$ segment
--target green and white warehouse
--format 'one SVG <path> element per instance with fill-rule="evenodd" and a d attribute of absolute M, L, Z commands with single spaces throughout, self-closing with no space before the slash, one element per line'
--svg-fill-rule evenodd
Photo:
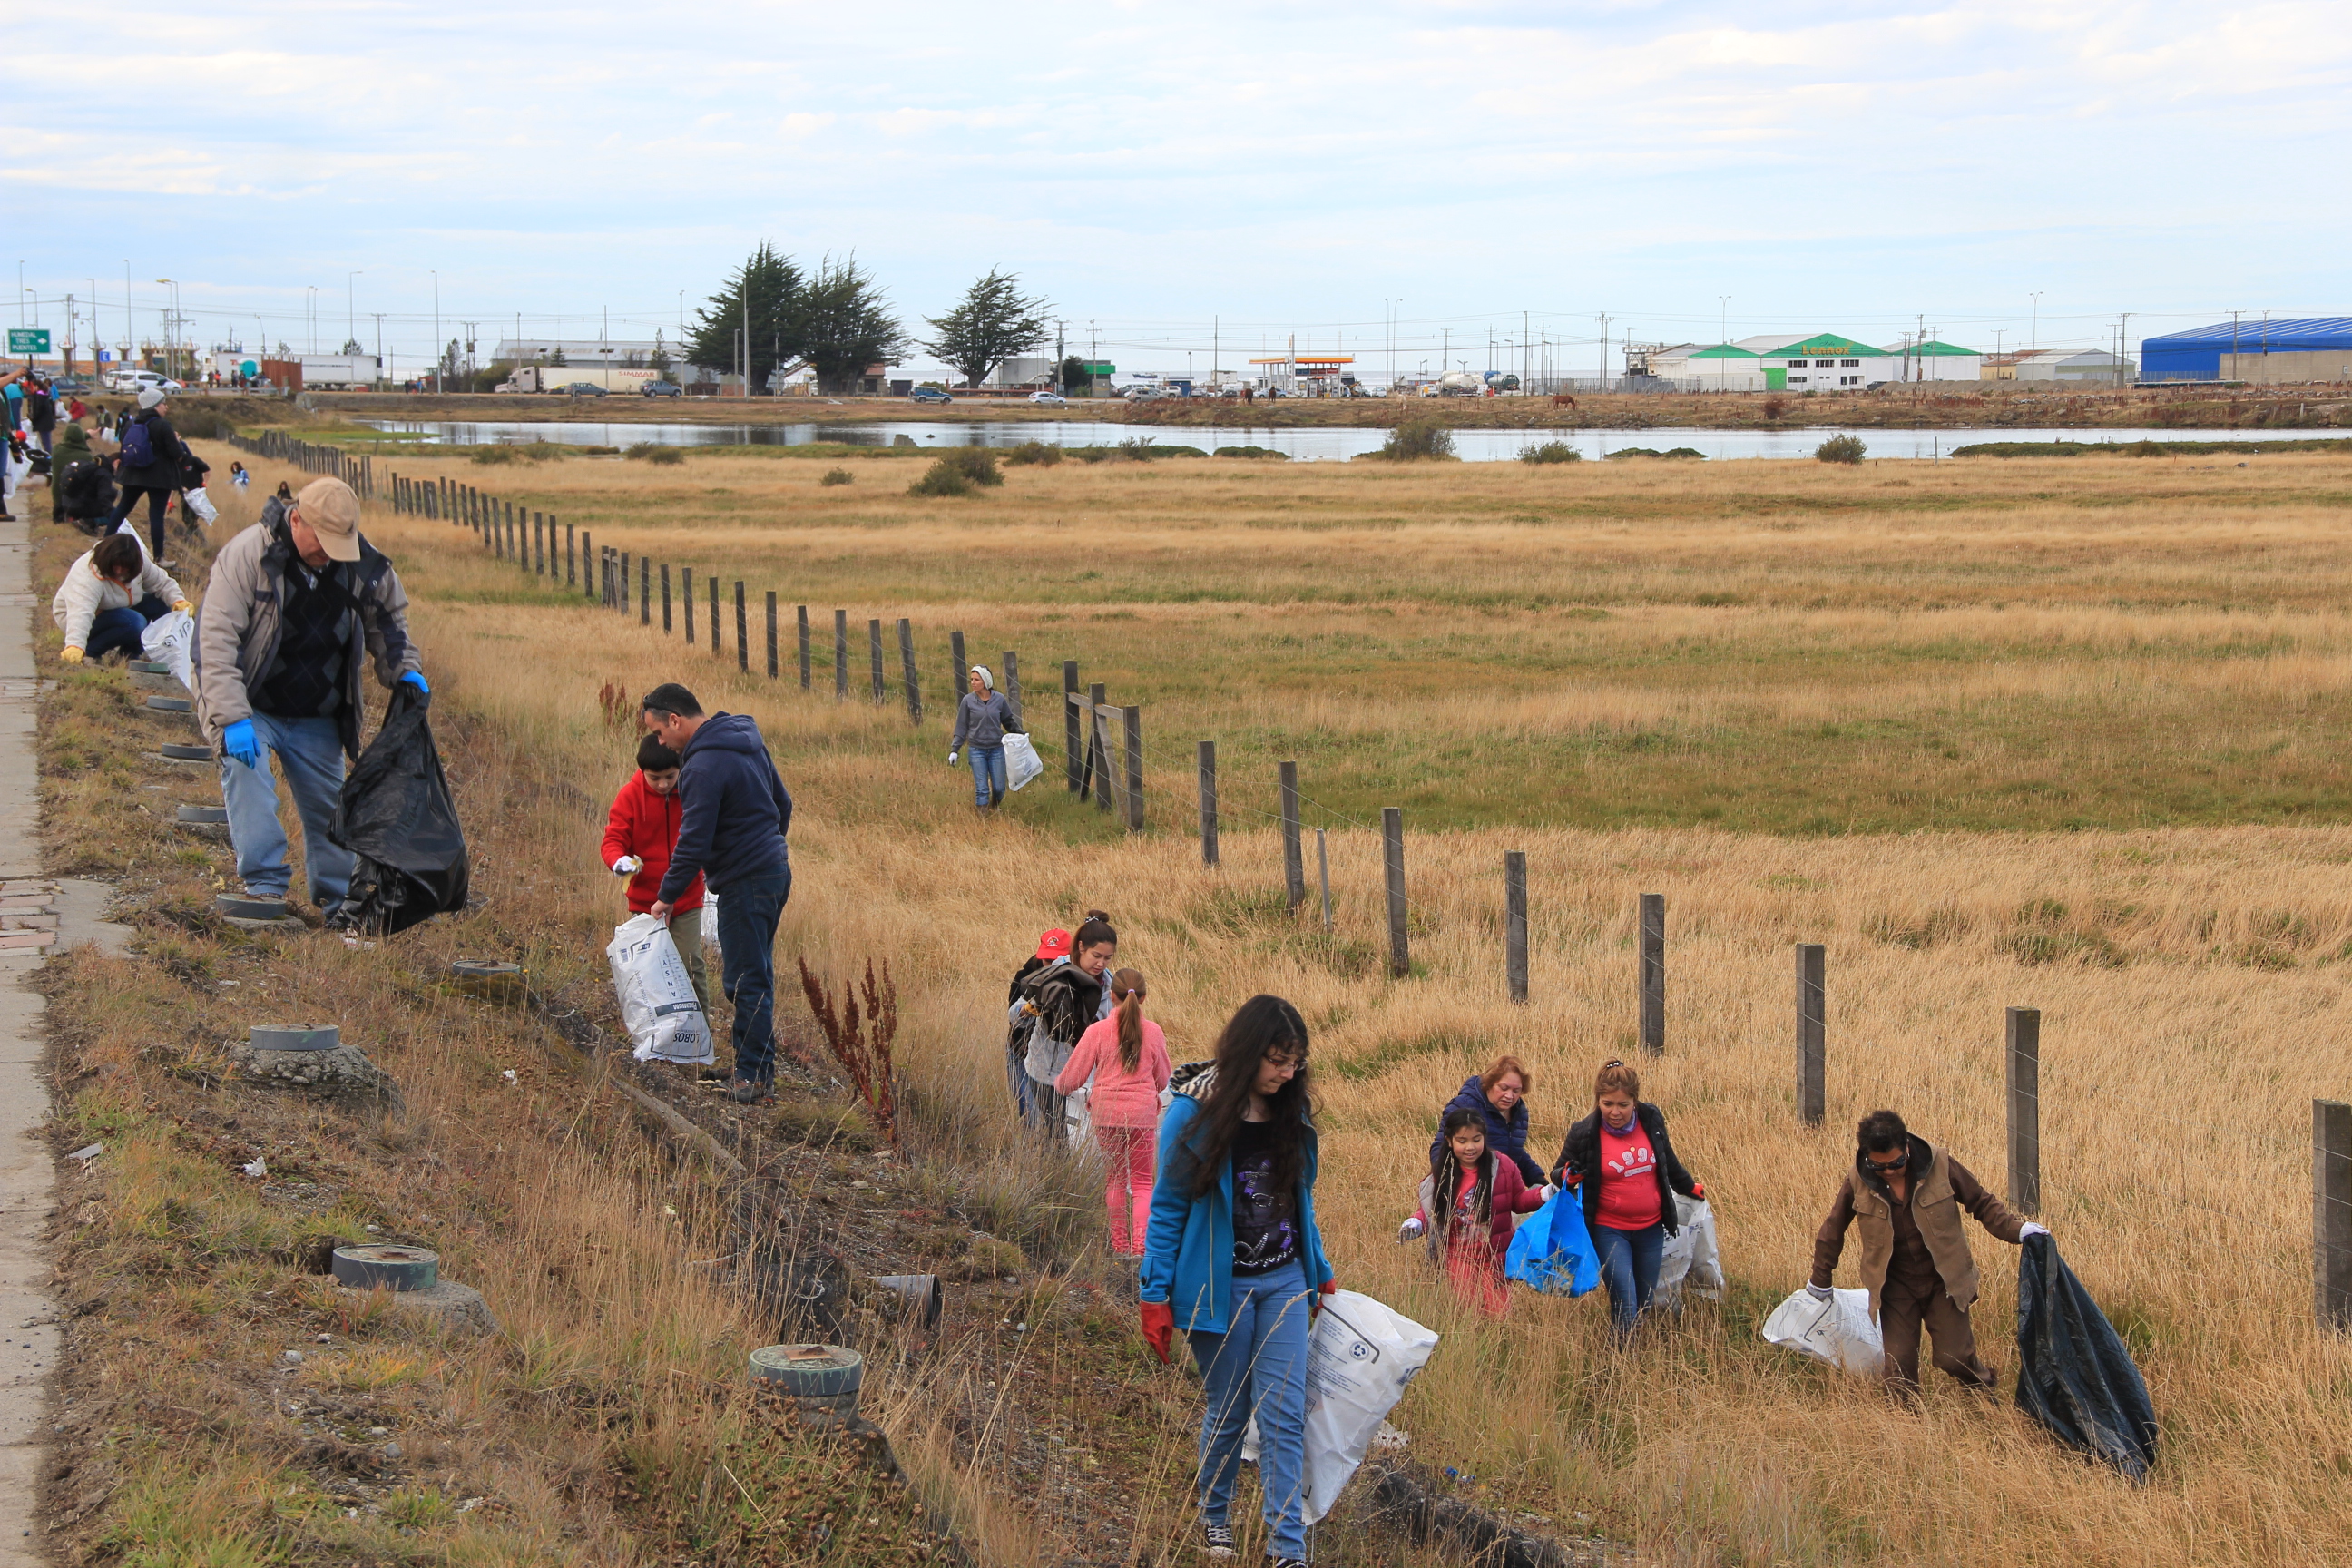
<path fill-rule="evenodd" d="M 1889 382 L 1978 381 L 1986 357 L 1982 353 L 1936 340 L 1874 347 L 1832 332 L 1820 332 L 1800 338 L 1776 333 L 1715 344 L 1685 343 L 1629 352 L 1628 374 L 1643 374 L 1703 390 L 1741 391 L 1850 392 Z"/>

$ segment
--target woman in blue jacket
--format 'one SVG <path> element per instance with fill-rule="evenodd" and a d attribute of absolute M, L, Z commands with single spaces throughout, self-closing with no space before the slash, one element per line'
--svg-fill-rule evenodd
<path fill-rule="evenodd" d="M 1183 1327 L 1202 1375 L 1206 1404 L 1200 1440 L 1199 1498 L 1207 1552 L 1213 1556 L 1232 1555 L 1230 1508 L 1244 1429 L 1255 1415 L 1270 1558 L 1276 1568 L 1304 1564 L 1304 1423 L 1309 1325 L 1320 1296 L 1336 1289 L 1316 1223 L 1312 1201 L 1318 1158 L 1307 1071 L 1308 1030 L 1296 1007 L 1281 998 L 1261 994 L 1243 1005 L 1221 1034 L 1212 1067 L 1181 1084 L 1160 1123 L 1158 1150 L 1160 1178 L 1154 1188 L 1140 1279 L 1141 1328 L 1153 1351 L 1166 1363 L 1176 1327 Z"/>

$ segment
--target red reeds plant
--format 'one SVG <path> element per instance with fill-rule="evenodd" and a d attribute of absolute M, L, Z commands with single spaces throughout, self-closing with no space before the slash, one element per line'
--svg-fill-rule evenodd
<path fill-rule="evenodd" d="M 804 993 L 832 1054 L 848 1076 L 851 1084 L 894 1146 L 898 1143 L 892 1049 L 898 1024 L 896 990 L 885 963 L 877 984 L 874 964 L 868 960 L 862 987 L 864 1008 L 861 1019 L 859 985 L 845 983 L 841 1008 L 836 1012 L 824 983 L 812 973 L 803 959 L 798 962 Z"/>

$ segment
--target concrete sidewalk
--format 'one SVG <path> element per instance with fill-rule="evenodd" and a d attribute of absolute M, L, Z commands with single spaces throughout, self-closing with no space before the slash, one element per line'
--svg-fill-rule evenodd
<path fill-rule="evenodd" d="M 47 612 L 32 591 L 29 498 L 21 492 L 15 500 L 17 520 L 0 523 L 0 1568 L 48 1562 L 36 1511 L 46 1447 L 49 1376 L 57 1363 L 59 1339 L 48 1284 L 52 1271 L 42 1242 L 56 1206 L 53 1159 L 46 1136 L 50 1103 L 44 1071 L 44 998 L 26 984 L 49 952 L 89 939 L 118 952 L 128 931 L 101 920 L 108 889 L 99 883 L 44 879 L 40 859 L 39 802 L 36 743 L 38 694 L 32 649 L 33 616 Z"/>

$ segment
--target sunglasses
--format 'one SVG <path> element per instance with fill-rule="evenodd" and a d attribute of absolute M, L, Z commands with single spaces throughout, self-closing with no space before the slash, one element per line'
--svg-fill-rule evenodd
<path fill-rule="evenodd" d="M 1908 1164 L 1909 1155 L 1907 1150 L 1897 1154 L 1893 1160 L 1883 1163 L 1865 1152 L 1864 1159 L 1870 1169 L 1875 1173 L 1887 1173 L 1902 1170 Z"/>

